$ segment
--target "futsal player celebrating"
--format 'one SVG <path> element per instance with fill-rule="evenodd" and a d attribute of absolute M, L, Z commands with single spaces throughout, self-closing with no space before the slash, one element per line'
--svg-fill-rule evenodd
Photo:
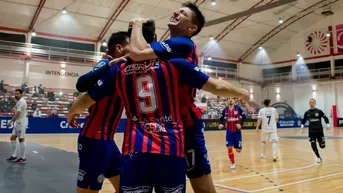
<path fill-rule="evenodd" d="M 232 97 L 228 97 L 228 107 L 225 108 L 222 112 L 222 114 L 220 120 L 219 129 L 220 129 L 224 128 L 224 124 L 225 124 L 226 132 L 226 145 L 228 149 L 228 156 L 231 162 L 231 169 L 235 169 L 236 167 L 234 156 L 233 148 L 235 148 L 238 153 L 240 153 L 242 149 L 242 136 L 241 132 L 242 126 L 246 118 L 246 116 L 244 112 L 238 105 L 234 105 L 236 100 Z M 223 123 L 225 119 L 226 123 Z"/>
<path fill-rule="evenodd" d="M 243 97 L 248 98 L 248 92 L 244 90 L 232 86 L 230 87 L 204 74 L 196 67 L 184 59 L 173 59 L 168 61 L 156 60 L 136 62 L 130 59 L 125 63 L 119 64 L 111 67 L 111 70 L 104 77 L 99 80 L 95 89 L 84 95 L 83 100 L 78 102 L 84 104 L 85 108 L 106 96 L 115 89 L 123 101 L 127 116 L 127 123 L 124 135 L 123 150 L 123 169 L 121 173 L 121 185 L 120 192 L 137 191 L 144 191 L 151 192 L 153 187 L 157 193 L 170 191 L 185 192 L 185 177 L 184 144 L 183 127 L 181 119 L 180 108 L 179 82 L 220 95 L 233 95 L 235 96 L 244 95 Z M 78 113 L 83 110 L 73 111 L 74 114 Z M 150 37 L 154 36 L 153 32 Z"/>
<path fill-rule="evenodd" d="M 316 108 L 316 100 L 312 98 L 312 99 L 309 100 L 309 103 L 310 109 L 304 113 L 304 116 L 301 123 L 301 132 L 303 133 L 304 124 L 308 121 L 309 121 L 309 135 L 311 146 L 317 158 L 317 163 L 321 163 L 322 159 L 319 153 L 316 143 L 316 141 L 318 141 L 319 147 L 323 149 L 324 147 L 325 149 L 325 140 L 322 123 L 321 121 L 322 117 L 326 123 L 326 127 L 328 131 L 330 128 L 329 120 L 325 114 L 322 110 Z"/>
<path fill-rule="evenodd" d="M 26 150 L 25 137 L 26 129 L 28 125 L 27 110 L 27 104 L 23 96 L 24 95 L 23 90 L 19 89 L 15 89 L 15 98 L 17 102 L 15 106 L 15 114 L 12 118 L 12 119 L 8 121 L 7 126 L 8 127 L 10 127 L 13 123 L 14 121 L 14 126 L 12 132 L 12 134 L 10 138 L 12 147 L 12 155 L 11 157 L 7 159 L 7 161 L 17 163 L 25 163 L 27 162 L 26 157 Z M 20 158 L 17 158 L 17 144 L 16 139 L 19 138 L 20 147 L 20 151 L 21 153 Z"/>
<path fill-rule="evenodd" d="M 199 33 L 202 29 L 205 23 L 205 18 L 197 6 L 193 3 L 188 2 L 182 4 L 182 7 L 174 12 L 170 19 L 168 26 L 170 33 L 170 39 L 160 42 L 153 42 L 149 44 L 144 39 L 140 29 L 142 24 L 140 22 L 132 23 L 133 27 L 137 29 L 132 33 L 130 42 L 131 48 L 130 57 L 136 61 L 156 59 L 186 58 L 191 63 L 196 66 L 198 65 L 198 58 L 196 46 L 191 38 Z M 186 85 L 180 85 L 180 93 L 183 97 L 180 98 L 181 110 L 183 120 L 185 128 L 185 143 L 187 163 L 187 175 L 195 192 L 206 192 L 213 193 L 216 191 L 212 180 L 210 163 L 208 158 L 203 129 L 202 111 L 194 103 L 196 90 Z"/>
<path fill-rule="evenodd" d="M 83 193 L 98 192 L 102 187 L 103 181 L 106 176 L 107 177 L 117 192 L 119 191 L 119 186 L 121 162 L 121 154 L 114 140 L 114 135 L 117 129 L 123 110 L 123 105 L 121 100 L 116 92 L 113 92 L 96 103 L 89 108 L 89 115 L 87 120 L 79 135 L 78 141 L 79 165 L 79 171 L 77 185 L 77 193 Z M 122 61 L 126 61 L 126 59 L 121 57 L 129 53 L 129 36 L 127 32 L 116 32 L 111 35 L 108 42 L 108 57 L 113 58 L 112 62 L 116 63 Z M 106 59 L 98 62 L 92 71 L 80 77 L 77 82 L 76 86 L 79 92 L 86 92 L 94 88 L 98 79 L 106 73 L 110 67 L 110 60 Z M 68 116 L 68 123 L 72 126 L 77 126 L 74 116 Z M 79 108 L 74 103 L 69 112 L 72 112 L 75 108 Z"/>
<path fill-rule="evenodd" d="M 265 154 L 266 144 L 269 141 L 273 142 L 272 143 L 272 150 L 273 162 L 277 161 L 277 143 L 278 139 L 277 130 L 277 124 L 279 117 L 277 112 L 275 108 L 269 106 L 271 101 L 270 99 L 265 99 L 264 102 L 264 108 L 260 109 L 258 116 L 258 119 L 256 127 L 256 129 L 257 133 L 262 122 L 262 126 L 261 141 L 262 141 L 261 146 L 262 151 L 261 156 L 261 158 L 265 159 L 266 158 Z"/>

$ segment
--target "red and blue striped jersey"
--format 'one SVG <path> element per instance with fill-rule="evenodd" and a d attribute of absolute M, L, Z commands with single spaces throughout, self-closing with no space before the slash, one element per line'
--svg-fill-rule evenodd
<path fill-rule="evenodd" d="M 224 126 L 224 121 L 226 121 L 225 126 L 226 130 L 227 130 L 231 132 L 241 132 L 241 129 L 237 129 L 237 126 L 235 125 L 240 124 L 242 127 L 243 125 L 244 120 L 245 122 L 246 116 L 243 110 L 238 106 L 234 105 L 235 106 L 231 109 L 228 107 L 225 108 L 222 112 L 222 114 L 220 118 L 220 124 L 223 124 Z"/>
<path fill-rule="evenodd" d="M 101 100 L 96 103 L 89 108 L 89 114 L 85 124 L 82 128 L 80 132 L 80 136 L 85 136 L 89 138 L 101 140 L 114 140 L 114 135 L 118 127 L 119 122 L 121 118 L 123 107 L 122 101 L 116 92 L 112 92 L 111 95 L 105 97 Z M 95 87 L 97 80 L 101 77 L 110 69 L 108 65 L 109 60 L 100 60 L 93 70 L 84 75 L 79 78 L 77 82 L 77 86 L 78 90 L 86 91 L 90 90 Z"/>
<path fill-rule="evenodd" d="M 120 64 L 112 67 L 108 73 L 98 81 L 97 86 L 89 94 L 92 99 L 96 101 L 100 100 L 105 96 L 116 90 L 123 101 L 127 116 L 127 122 L 126 129 L 124 133 L 123 154 L 135 153 L 139 152 L 178 156 L 179 157 L 184 157 L 184 137 L 183 124 L 181 119 L 179 101 L 180 101 L 179 88 L 179 84 L 185 84 L 200 89 L 207 81 L 209 77 L 201 72 L 199 69 L 184 59 L 173 59 L 166 61 L 154 60 L 137 63 L 129 59 L 126 63 Z"/>
<path fill-rule="evenodd" d="M 167 60 L 173 58 L 184 58 L 194 65 L 198 67 L 198 58 L 196 45 L 194 43 L 189 37 L 174 37 L 162 42 L 153 42 L 150 44 L 155 53 L 158 57 L 158 58 Z M 195 100 L 196 93 L 196 89 L 188 86 L 189 85 L 180 85 L 180 93 L 183 97 L 180 98 L 181 111 L 184 123 L 187 127 L 194 125 L 194 120 L 200 120 L 203 114 L 200 108 L 199 108 L 194 104 Z"/>

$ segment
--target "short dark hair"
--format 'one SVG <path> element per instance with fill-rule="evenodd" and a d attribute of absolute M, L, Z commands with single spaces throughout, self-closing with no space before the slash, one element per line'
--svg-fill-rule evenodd
<path fill-rule="evenodd" d="M 123 31 L 119 31 L 119 32 L 112 33 L 108 41 L 108 49 L 109 53 L 113 53 L 116 51 L 112 49 L 114 48 L 113 47 L 118 44 L 124 46 L 128 43 L 127 38 L 128 40 L 129 36 L 127 32 Z"/>
<path fill-rule="evenodd" d="M 266 106 L 270 106 L 271 100 L 269 99 L 265 99 L 264 102 L 265 107 Z"/>
<path fill-rule="evenodd" d="M 202 29 L 204 26 L 206 21 L 204 16 L 196 4 L 191 2 L 186 2 L 181 5 L 184 7 L 186 7 L 190 9 L 194 12 L 194 17 L 193 15 L 192 22 L 197 26 L 197 30 L 191 35 L 193 36 L 197 35 Z"/>
<path fill-rule="evenodd" d="M 156 29 L 155 22 L 154 20 L 148 20 L 147 22 L 143 23 L 142 30 L 143 36 L 148 43 L 150 43 L 154 41 L 155 33 Z M 129 28 L 128 31 L 129 36 L 131 37 L 132 29 L 133 28 Z"/>
<path fill-rule="evenodd" d="M 23 90 L 21 89 L 16 89 L 15 92 L 20 92 L 18 93 L 23 94 Z"/>
<path fill-rule="evenodd" d="M 316 104 L 316 100 L 313 98 L 312 97 L 309 101 L 313 100 Z"/>

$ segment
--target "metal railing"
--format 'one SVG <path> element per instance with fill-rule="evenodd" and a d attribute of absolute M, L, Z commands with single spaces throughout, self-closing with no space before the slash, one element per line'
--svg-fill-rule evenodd
<path fill-rule="evenodd" d="M 19 57 L 29 55 L 35 58 L 51 60 L 78 63 L 82 63 L 86 64 L 90 63 L 94 63 L 101 59 L 103 53 L 99 52 L 84 51 L 80 50 L 71 49 L 55 47 L 33 44 L 16 42 L 6 41 L 0 41 L 0 55 L 15 56 Z M 237 70 L 228 68 L 210 66 L 208 65 L 203 65 L 202 71 L 211 76 L 224 78 L 231 79 L 237 79 Z"/>
<path fill-rule="evenodd" d="M 306 70 L 297 71 L 297 81 L 304 81 L 318 79 L 329 79 L 332 77 L 331 72 L 331 68 L 320 68 L 316 69 Z M 292 74 L 291 72 L 287 72 L 285 73 L 277 73 L 263 76 L 263 83 L 266 84 L 280 83 L 287 82 L 291 82 L 292 80 Z M 343 77 L 343 66 L 337 66 L 339 67 L 335 67 L 335 77 Z"/>
<path fill-rule="evenodd" d="M 292 74 L 289 72 L 285 72 L 287 73 L 277 73 L 263 76 L 263 82 L 264 84 L 268 83 L 270 84 L 277 83 L 288 82 L 292 81 Z"/>
<path fill-rule="evenodd" d="M 0 41 L 0 54 L 10 56 L 22 56 L 29 55 L 34 58 L 38 58 L 51 60 L 55 60 L 69 62 L 86 63 L 84 64 L 97 62 L 101 58 L 102 54 L 101 52 L 97 52 L 87 51 L 72 49 L 55 47 L 33 44 L 16 42 L 6 41 Z"/>
<path fill-rule="evenodd" d="M 237 77 L 237 70 L 235 69 L 230 68 L 218 67 L 207 65 L 203 65 L 201 68 L 202 71 L 206 74 L 213 77 L 219 77 L 229 79 L 236 79 Z"/>

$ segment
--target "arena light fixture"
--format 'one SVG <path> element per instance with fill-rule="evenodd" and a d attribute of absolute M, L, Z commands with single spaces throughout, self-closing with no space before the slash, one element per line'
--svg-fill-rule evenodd
<path fill-rule="evenodd" d="M 259 49 L 260 50 L 262 50 L 264 48 L 260 46 Z"/>
<path fill-rule="evenodd" d="M 298 51 L 297 56 L 297 57 L 301 57 L 300 53 Z"/>
<path fill-rule="evenodd" d="M 102 46 L 107 47 L 107 42 L 105 40 L 102 42 Z"/>
<path fill-rule="evenodd" d="M 214 39 L 213 36 L 210 36 L 210 40 L 213 40 Z"/>
<path fill-rule="evenodd" d="M 216 1 L 215 0 L 211 0 L 211 5 L 214 6 L 216 5 Z"/>
<path fill-rule="evenodd" d="M 31 32 L 31 36 L 36 36 L 36 32 L 34 30 Z"/>
<path fill-rule="evenodd" d="M 279 20 L 279 24 L 282 24 L 284 22 L 280 17 Z"/>
<path fill-rule="evenodd" d="M 206 58 L 209 60 L 212 60 L 212 58 L 210 57 Z"/>
<path fill-rule="evenodd" d="M 329 37 L 331 36 L 329 31 L 328 33 L 327 31 L 326 36 Z"/>
<path fill-rule="evenodd" d="M 63 8 L 62 13 L 64 14 L 68 13 L 67 12 L 66 8 Z"/>

